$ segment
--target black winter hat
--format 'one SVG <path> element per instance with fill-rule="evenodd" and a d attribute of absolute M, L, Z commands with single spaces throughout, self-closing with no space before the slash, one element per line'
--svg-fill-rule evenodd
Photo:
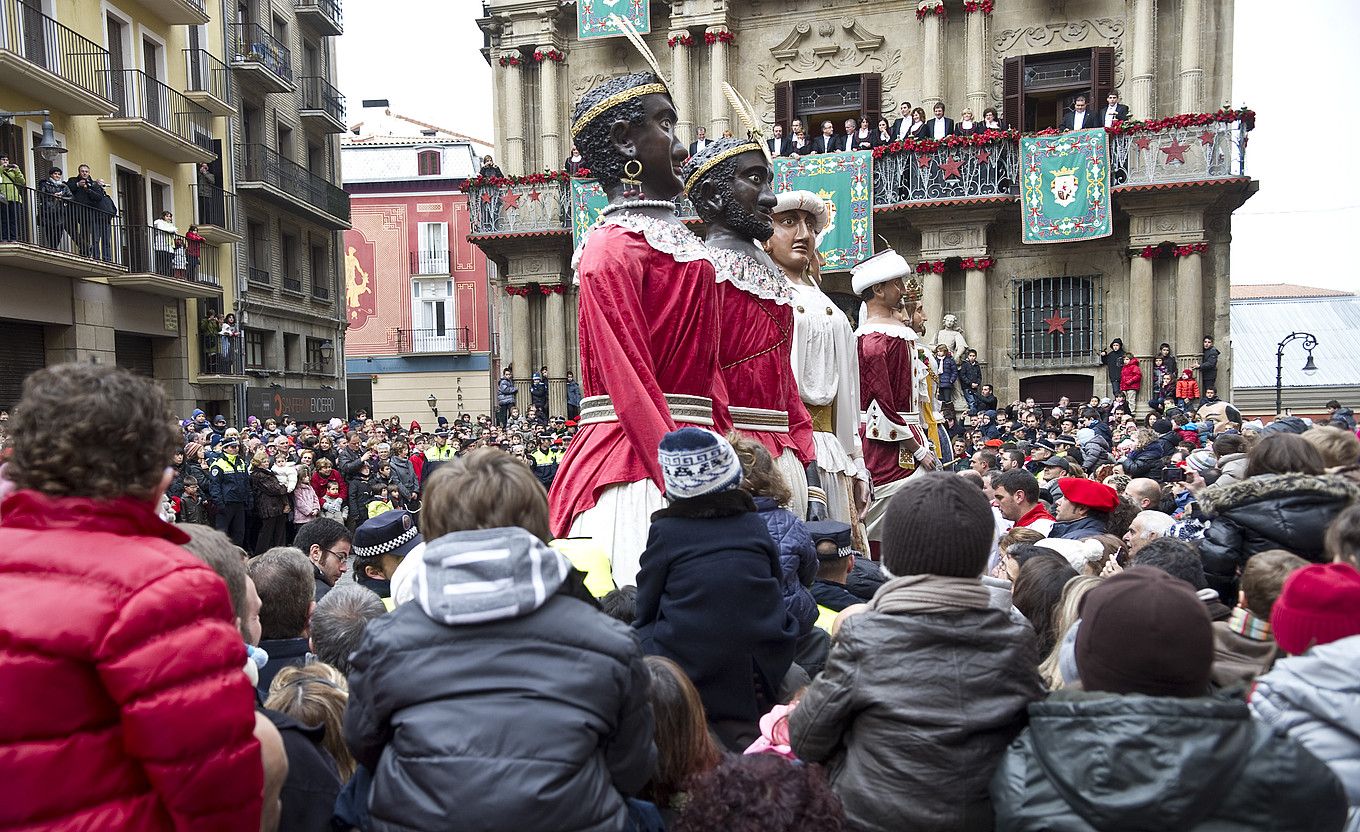
<path fill-rule="evenodd" d="M 978 486 L 957 475 L 938 472 L 919 472 L 914 474 L 890 501 L 883 523 L 882 553 L 884 565 L 895 576 L 926 574 L 953 577 L 978 578 L 986 566 L 995 533 L 995 522 L 988 499 Z"/>

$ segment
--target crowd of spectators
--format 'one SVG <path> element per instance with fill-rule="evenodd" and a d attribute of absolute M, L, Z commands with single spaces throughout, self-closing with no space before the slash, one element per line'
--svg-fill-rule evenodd
<path fill-rule="evenodd" d="M 13 765 L 0 825 L 24 829 L 383 830 L 458 828 L 537 830 L 730 830 L 1357 829 L 1360 812 L 1360 443 L 1352 413 L 1335 402 L 1326 425 L 1288 416 L 1253 425 L 1225 403 L 1213 418 L 1168 410 L 1122 459 L 1089 458 L 1077 431 L 1104 437 L 1110 422 L 1063 402 L 1043 414 L 1021 407 L 1001 421 L 1034 437 L 979 449 L 961 472 L 917 472 L 890 502 L 879 563 L 854 550 L 849 525 L 793 517 L 786 484 L 760 444 L 691 427 L 667 434 L 656 452 L 669 505 L 654 515 L 637 587 L 618 587 L 591 541 L 551 539 L 541 468 L 530 445 L 570 440 L 569 419 L 458 418 L 429 433 L 395 418 L 304 425 L 287 418 L 231 428 L 200 413 L 175 425 L 158 385 L 117 368 L 68 364 L 31 374 L 14 415 L 0 413 L 0 580 L 13 614 L 0 618 L 0 751 Z M 335 515 L 297 493 L 363 492 Z M 233 539 L 238 517 L 257 526 L 254 540 Z"/>

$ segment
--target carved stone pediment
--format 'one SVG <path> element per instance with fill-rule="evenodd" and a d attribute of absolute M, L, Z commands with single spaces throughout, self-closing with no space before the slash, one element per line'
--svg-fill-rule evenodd
<path fill-rule="evenodd" d="M 758 65 L 755 99 L 765 105 L 762 109 L 771 119 L 775 85 L 783 81 L 824 76 L 869 73 L 882 73 L 885 105 L 889 102 L 887 95 L 901 79 L 901 49 L 882 55 L 885 37 L 869 31 L 855 17 L 838 20 L 812 21 L 796 24 L 786 37 L 770 50 L 771 59 Z"/>
<path fill-rule="evenodd" d="M 993 101 L 1001 101 L 1005 58 L 1010 57 L 1055 52 L 1084 47 L 1109 46 L 1114 49 L 1114 84 L 1117 89 L 1123 87 L 1125 70 L 1124 63 L 1124 39 L 1126 32 L 1125 18 L 1093 18 L 1048 23 L 999 31 L 992 36 L 990 63 Z"/>

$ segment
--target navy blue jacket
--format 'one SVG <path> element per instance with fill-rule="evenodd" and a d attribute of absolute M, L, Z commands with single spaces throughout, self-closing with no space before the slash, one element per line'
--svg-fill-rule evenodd
<path fill-rule="evenodd" d="M 253 497 L 250 478 L 250 468 L 249 463 L 244 456 L 238 455 L 234 463 L 225 455 L 220 457 L 209 467 L 207 489 L 208 496 L 216 506 L 223 507 L 229 504 L 243 504 L 248 510 L 253 506 Z"/>
<path fill-rule="evenodd" d="M 803 522 L 789 511 L 779 506 L 770 497 L 758 497 L 753 501 L 778 550 L 781 569 L 782 592 L 787 607 L 798 622 L 800 636 L 810 632 L 817 618 L 816 604 L 807 586 L 815 578 L 818 564 L 814 544 Z"/>

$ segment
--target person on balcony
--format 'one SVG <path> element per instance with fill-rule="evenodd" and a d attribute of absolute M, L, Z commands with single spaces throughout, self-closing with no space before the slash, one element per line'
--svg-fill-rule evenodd
<path fill-rule="evenodd" d="M 197 282 L 199 266 L 201 261 L 202 245 L 207 240 L 198 232 L 199 226 L 195 224 L 190 226 L 184 238 L 185 242 L 184 248 L 187 260 L 187 277 L 190 282 Z"/>
<path fill-rule="evenodd" d="M 92 256 L 113 263 L 118 255 L 114 252 L 112 231 L 113 221 L 118 215 L 118 210 L 107 183 L 97 180 L 104 192 L 90 220 L 94 226 L 91 233 L 92 243 Z"/>
<path fill-rule="evenodd" d="M 518 394 L 518 389 L 514 382 L 511 369 L 506 368 L 503 372 L 497 388 L 498 424 L 503 428 L 508 424 L 510 413 L 514 408 Z"/>
<path fill-rule="evenodd" d="M 889 125 L 889 120 L 885 117 L 880 117 L 877 122 L 877 129 L 873 132 L 873 138 L 872 147 L 884 146 L 894 141 L 893 133 Z"/>
<path fill-rule="evenodd" d="M 871 150 L 875 145 L 875 139 L 877 135 L 877 129 L 871 126 L 869 119 L 866 115 L 858 121 L 857 129 L 847 136 L 847 149 L 860 150 Z"/>
<path fill-rule="evenodd" d="M 62 180 L 62 170 L 57 167 L 51 167 L 48 178 L 39 183 L 39 192 L 41 201 L 39 222 L 43 229 L 43 245 L 52 250 L 60 250 L 65 232 L 69 203 L 73 197 L 66 181 Z"/>
<path fill-rule="evenodd" d="M 696 140 L 689 145 L 689 155 L 692 156 L 696 155 L 707 147 L 709 141 L 706 136 L 706 128 L 699 125 L 696 129 Z"/>
<path fill-rule="evenodd" d="M 1064 130 L 1072 131 L 1086 129 L 1096 126 L 1097 122 L 1091 113 L 1087 112 L 1087 98 L 1083 95 L 1077 95 L 1073 105 L 1073 111 L 1065 114 L 1062 126 Z"/>
<path fill-rule="evenodd" d="M 766 143 L 772 157 L 788 156 L 792 153 L 790 140 L 784 136 L 784 129 L 782 124 L 775 122 L 772 127 L 773 133 L 773 137 L 767 140 Z"/>
<path fill-rule="evenodd" d="M 905 100 L 899 105 L 900 117 L 892 124 L 892 135 L 893 139 L 899 141 L 908 138 L 911 129 L 916 122 L 913 109 L 910 102 Z"/>
<path fill-rule="evenodd" d="M 155 256 L 155 271 L 159 274 L 172 277 L 176 238 L 179 236 L 170 211 L 163 211 L 158 219 L 153 222 L 152 245 Z"/>
<path fill-rule="evenodd" d="M 955 121 L 945 115 L 945 105 L 941 102 L 936 102 L 933 107 L 934 118 L 927 125 L 926 133 L 924 137 L 936 140 L 941 140 L 954 133 Z"/>
<path fill-rule="evenodd" d="M 830 120 L 824 120 L 821 125 L 821 135 L 816 138 L 813 143 L 812 148 L 812 153 L 825 153 L 836 152 L 839 148 L 839 139 L 834 133 L 834 125 Z"/>
<path fill-rule="evenodd" d="M 236 343 L 239 339 L 241 333 L 234 314 L 228 313 L 223 320 L 219 333 L 220 343 L 220 357 L 223 372 L 230 372 L 231 368 L 235 366 Z"/>
<path fill-rule="evenodd" d="M 549 415 L 548 410 L 549 387 L 547 367 L 543 366 L 540 371 L 532 376 L 530 387 L 531 404 L 536 408 L 540 422 L 546 423 Z"/>
<path fill-rule="evenodd" d="M 1003 131 L 1008 129 L 1007 122 L 1001 118 L 995 108 L 989 107 L 983 110 L 982 131 Z"/>
<path fill-rule="evenodd" d="M 223 218 L 218 215 L 219 213 L 215 204 L 217 197 L 216 178 L 210 169 L 208 163 L 200 163 L 197 169 L 199 220 L 205 223 L 219 226 L 224 224 Z"/>
<path fill-rule="evenodd" d="M 966 108 L 962 113 L 959 121 L 955 124 L 954 135 L 967 136 L 982 132 L 982 128 L 981 123 L 975 121 L 972 110 Z"/>
<path fill-rule="evenodd" d="M 1116 122 L 1123 122 L 1129 120 L 1130 115 L 1128 107 L 1120 103 L 1120 96 L 1118 92 L 1112 90 L 1107 96 L 1107 106 L 1103 112 L 1103 122 L 1105 127 L 1111 127 Z"/>
<path fill-rule="evenodd" d="M 571 148 L 571 153 L 564 162 L 563 168 L 570 176 L 575 177 L 580 175 L 580 171 L 585 168 L 584 158 L 581 155 L 577 146 L 573 144 Z"/>
<path fill-rule="evenodd" d="M 912 110 L 911 115 L 912 122 L 908 129 L 907 138 L 915 140 L 920 140 L 929 138 L 929 133 L 924 108 L 917 107 Z"/>
<path fill-rule="evenodd" d="M 92 257 L 93 243 L 99 224 L 95 219 L 105 194 L 103 184 L 92 177 L 90 167 L 82 163 L 78 168 L 78 175 L 67 180 L 67 186 L 72 195 L 70 221 L 68 225 L 68 232 L 77 243 L 81 255 L 87 258 Z"/>
<path fill-rule="evenodd" d="M 812 152 L 812 142 L 805 132 L 801 120 L 796 119 L 791 123 L 790 156 L 795 159 Z"/>
<path fill-rule="evenodd" d="M 26 181 L 22 168 L 10 162 L 8 155 L 0 152 L 0 242 L 22 241 L 27 237 L 24 204 L 26 197 Z"/>

